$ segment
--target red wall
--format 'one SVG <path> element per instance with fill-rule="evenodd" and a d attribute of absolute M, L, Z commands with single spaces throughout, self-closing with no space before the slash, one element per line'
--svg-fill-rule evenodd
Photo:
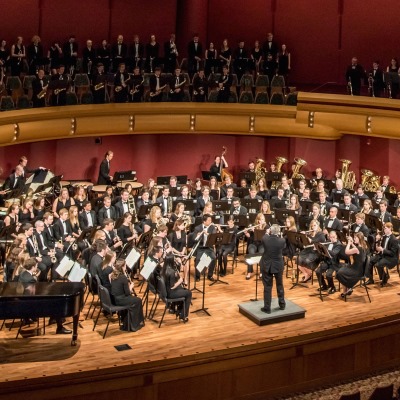
<path fill-rule="evenodd" d="M 23 35 L 27 44 L 34 33 L 39 33 L 46 45 L 55 39 L 63 41 L 72 33 L 76 35 L 81 49 L 89 37 L 97 43 L 105 37 L 113 42 L 119 33 L 124 34 L 126 42 L 131 42 L 134 33 L 139 33 L 145 43 L 154 31 L 160 44 L 167 40 L 171 32 L 178 32 L 177 42 L 181 57 L 186 55 L 187 44 L 194 32 L 199 32 L 204 49 L 211 40 L 219 50 L 223 38 L 227 37 L 232 48 L 236 47 L 237 40 L 243 39 L 248 47 L 252 47 L 255 39 L 265 40 L 267 32 L 274 31 L 276 41 L 287 44 L 292 56 L 291 82 L 313 83 L 338 82 L 344 83 L 344 72 L 352 56 L 356 55 L 364 68 L 369 69 L 374 59 L 379 59 L 385 68 L 391 58 L 398 55 L 398 22 L 400 18 L 400 9 L 394 0 L 255 0 L 246 2 L 234 0 L 153 0 L 148 2 L 139 0 L 71 0 L 62 2 L 51 0 L 16 0 L 2 2 L 2 23 L 0 29 L 0 37 L 5 37 L 11 45 L 17 35 Z"/>
<path fill-rule="evenodd" d="M 394 184 L 400 185 L 400 180 L 397 173 L 400 166 L 400 141 L 372 138 L 367 143 L 367 137 L 345 136 L 340 141 L 328 141 L 291 138 L 274 138 L 214 135 L 136 135 L 134 136 L 116 136 L 102 137 L 102 145 L 94 144 L 94 138 L 78 138 L 17 145 L 0 148 L 0 167 L 4 168 L 4 179 L 17 163 L 20 156 L 24 155 L 28 157 L 30 166 L 44 166 L 50 169 L 56 174 L 63 174 L 65 179 L 97 180 L 98 167 L 107 150 L 114 150 L 114 158 L 111 165 L 112 174 L 117 170 L 125 170 L 136 169 L 139 182 L 145 182 L 150 177 L 173 174 L 178 175 L 187 175 L 193 179 L 201 176 L 201 170 L 208 170 L 216 155 L 221 155 L 223 145 L 227 147 L 227 159 L 230 171 L 237 177 L 239 172 L 247 168 L 248 161 L 263 158 L 268 164 L 275 160 L 275 156 L 285 156 L 291 163 L 296 156 L 307 161 L 307 165 L 300 171 L 308 177 L 319 165 L 330 178 L 336 169 L 341 167 L 340 159 L 345 158 L 353 161 L 349 169 L 355 172 L 358 180 L 360 168 L 371 169 L 379 175 L 390 175 Z M 286 172 L 290 167 L 290 162 L 281 169 Z"/>

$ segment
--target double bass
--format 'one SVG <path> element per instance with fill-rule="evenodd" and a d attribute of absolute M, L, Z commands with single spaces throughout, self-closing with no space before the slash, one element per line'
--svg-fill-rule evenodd
<path fill-rule="evenodd" d="M 229 176 L 232 182 L 233 180 L 233 175 L 225 168 L 223 168 L 223 162 L 222 158 L 227 154 L 227 149 L 224 145 L 222 148 L 223 151 L 222 151 L 220 167 L 220 174 L 222 182 L 224 182 L 226 177 Z"/>

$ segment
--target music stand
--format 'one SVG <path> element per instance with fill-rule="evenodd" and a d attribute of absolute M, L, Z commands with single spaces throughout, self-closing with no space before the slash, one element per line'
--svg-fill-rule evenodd
<path fill-rule="evenodd" d="M 280 223 L 284 224 L 285 221 L 287 217 L 292 216 L 295 220 L 297 224 L 298 222 L 298 213 L 296 210 L 280 209 L 275 209 L 275 219 Z"/>
<path fill-rule="evenodd" d="M 149 204 L 145 205 L 141 205 L 138 211 L 138 220 L 146 218 L 150 211 L 153 206 L 152 204 Z"/>
<path fill-rule="evenodd" d="M 184 211 L 188 211 L 190 212 L 195 211 L 196 207 L 197 201 L 196 199 L 188 199 L 184 200 L 174 200 L 173 203 L 173 209 L 176 209 L 177 204 L 179 203 L 183 203 L 185 207 Z"/>
<path fill-rule="evenodd" d="M 248 212 L 251 213 L 257 213 L 259 212 L 262 201 L 263 200 L 255 199 L 243 199 L 242 201 L 242 205 L 247 208 Z"/>
<path fill-rule="evenodd" d="M 329 253 L 328 248 L 321 243 L 315 243 L 315 246 L 316 250 L 323 260 L 324 259 L 330 259 L 332 258 L 330 254 Z M 321 300 L 322 302 L 323 300 L 321 287 L 321 283 L 320 280 L 318 280 L 319 288 L 319 296 Z"/>
<path fill-rule="evenodd" d="M 234 197 L 238 197 L 238 198 L 242 199 L 249 194 L 249 188 L 245 187 L 235 187 L 234 190 L 233 195 L 234 193 Z"/>
<path fill-rule="evenodd" d="M 286 233 L 288 241 L 295 247 L 297 251 L 298 251 L 307 247 L 308 246 L 312 246 L 309 241 L 307 237 L 304 233 L 289 231 L 286 232 Z M 306 287 L 300 282 L 299 281 L 299 266 L 297 261 L 296 266 L 297 264 L 296 273 L 296 280 L 297 281 L 293 282 L 293 276 L 292 279 L 292 285 L 289 290 L 293 289 L 294 287 L 299 286 Z"/>
<path fill-rule="evenodd" d="M 227 232 L 223 232 L 225 233 L 215 233 L 209 234 L 207 241 L 207 246 L 210 241 L 210 246 L 216 246 L 218 249 L 217 253 L 219 254 L 220 248 L 222 245 L 230 243 L 233 236 L 234 235 Z M 230 284 L 220 279 L 220 264 L 218 261 L 217 274 L 217 279 L 208 286 L 212 286 L 215 284 L 219 283 L 226 284 Z"/>
<path fill-rule="evenodd" d="M 178 175 L 176 176 L 177 180 L 177 183 L 181 185 L 186 185 L 188 181 L 188 176 L 186 175 Z"/>
<path fill-rule="evenodd" d="M 219 200 L 220 198 L 220 191 L 216 189 L 211 189 L 210 192 L 210 197 L 214 200 Z"/>
<path fill-rule="evenodd" d="M 265 178 L 267 182 L 281 181 L 283 174 L 284 176 L 283 172 L 267 172 L 266 174 L 266 178 Z"/>
<path fill-rule="evenodd" d="M 219 212 L 225 214 L 229 213 L 231 206 L 231 204 L 226 200 L 213 200 L 212 202 L 214 211 L 217 212 Z"/>
<path fill-rule="evenodd" d="M 365 223 L 369 229 L 370 228 L 373 231 L 381 231 L 382 233 L 383 226 L 382 221 L 376 216 L 368 214 L 365 214 Z"/>
<path fill-rule="evenodd" d="M 346 193 L 342 191 L 341 193 L 333 193 L 332 197 L 333 199 L 333 205 L 337 205 L 335 204 L 336 202 L 338 205 L 344 203 L 344 194 Z"/>
<path fill-rule="evenodd" d="M 197 266 L 196 267 L 197 270 L 201 275 L 204 270 L 204 269 L 208 267 L 211 262 L 211 258 L 205 253 L 203 253 Z M 212 315 L 208 312 L 208 308 L 205 308 L 205 286 L 205 276 L 206 274 L 204 272 L 203 277 L 203 289 L 202 291 L 198 289 L 202 294 L 202 307 L 194 311 L 192 311 L 192 313 L 196 313 L 202 311 L 208 315 L 208 317 Z M 207 239 L 207 245 L 209 241 L 209 236 Z M 202 241 L 202 236 L 199 240 L 199 243 L 201 239 Z"/>
<path fill-rule="evenodd" d="M 278 209 L 286 209 L 286 201 L 285 199 L 271 198 L 271 199 L 267 201 L 271 204 L 270 205 L 271 210 L 275 210 L 274 211 Z"/>
<path fill-rule="evenodd" d="M 149 231 L 142 234 L 139 239 L 137 245 L 138 248 L 142 250 L 148 248 L 149 245 L 153 236 L 153 230 L 150 229 Z"/>
<path fill-rule="evenodd" d="M 245 263 L 249 265 L 253 265 L 256 264 L 256 277 L 255 294 L 255 298 L 249 300 L 252 301 L 258 301 L 258 290 L 259 270 L 259 264 L 262 257 L 262 253 L 256 253 L 254 254 L 249 254 L 245 255 Z"/>
<path fill-rule="evenodd" d="M 131 170 L 129 171 L 116 171 L 114 174 L 113 178 L 113 182 L 120 183 L 122 183 L 122 181 L 134 181 L 136 176 L 136 171 Z"/>
<path fill-rule="evenodd" d="M 254 172 L 243 172 L 239 173 L 239 179 L 240 181 L 244 179 L 249 184 L 254 181 L 256 180 L 256 173 Z"/>
<path fill-rule="evenodd" d="M 311 201 L 299 201 L 300 205 L 302 208 L 302 214 L 300 215 L 310 215 L 308 214 L 312 213 L 313 204 L 315 204 Z"/>
<path fill-rule="evenodd" d="M 249 223 L 249 217 L 246 215 L 232 214 L 234 222 L 234 224 L 240 228 L 241 227 L 247 227 Z"/>
<path fill-rule="evenodd" d="M 347 210 L 342 208 L 338 208 L 337 217 L 339 220 L 348 222 L 350 225 L 351 215 L 355 212 L 353 211 Z"/>

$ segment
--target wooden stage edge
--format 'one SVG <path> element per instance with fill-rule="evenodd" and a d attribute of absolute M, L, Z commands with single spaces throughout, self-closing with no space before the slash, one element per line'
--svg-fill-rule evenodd
<path fill-rule="evenodd" d="M 169 314 L 160 330 L 155 322 L 148 321 L 142 330 L 132 334 L 118 331 L 117 323 L 112 324 L 105 340 L 100 338 L 105 327 L 104 318 L 96 331 L 92 332 L 93 322 L 88 319 L 83 323 L 77 348 L 69 347 L 70 337 L 54 336 L 54 326 L 45 330 L 47 335 L 15 340 L 15 329 L 0 331 L 0 399 L 15 400 L 24 395 L 31 399 L 108 399 L 112 398 L 149 399 L 266 399 L 333 383 L 399 365 L 400 359 L 400 322 L 399 295 L 400 279 L 393 276 L 388 287 L 373 286 L 371 292 L 372 303 L 368 302 L 363 289 L 357 288 L 345 304 L 338 293 L 325 298 L 323 303 L 316 294 L 316 284 L 289 290 L 291 280 L 286 278 L 286 296 L 307 310 L 305 318 L 264 326 L 258 326 L 239 313 L 238 304 L 254 296 L 254 280 L 244 281 L 245 267 L 241 262 L 234 273 L 223 278 L 231 284 L 207 287 L 206 305 L 212 315 L 191 314 L 189 323 L 181 324 Z M 196 310 L 201 303 L 200 294 L 194 294 L 192 310 Z M 113 346 L 127 343 L 132 350 L 117 352 Z M 160 316 L 162 311 L 160 306 L 156 316 Z M 262 297 L 261 283 L 258 290 Z"/>

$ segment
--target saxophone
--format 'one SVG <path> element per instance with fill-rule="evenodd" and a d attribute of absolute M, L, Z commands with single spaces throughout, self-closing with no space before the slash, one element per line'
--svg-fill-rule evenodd
<path fill-rule="evenodd" d="M 185 81 L 180 82 L 180 83 L 175 85 L 174 89 L 171 89 L 170 92 L 171 94 L 174 93 L 175 90 L 181 87 L 186 83 L 186 79 L 183 80 Z"/>
<path fill-rule="evenodd" d="M 43 86 L 42 90 L 37 94 L 37 98 L 40 99 L 44 98 L 46 96 L 47 92 L 48 85 L 44 86 Z"/>

